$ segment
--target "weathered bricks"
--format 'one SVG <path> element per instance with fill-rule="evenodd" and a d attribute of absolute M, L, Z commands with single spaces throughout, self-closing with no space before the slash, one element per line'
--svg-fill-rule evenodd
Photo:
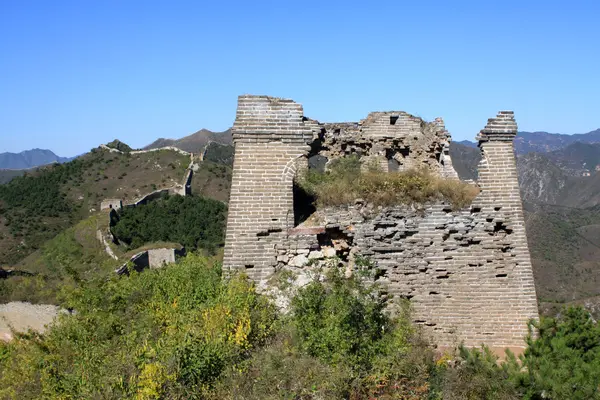
<path fill-rule="evenodd" d="M 480 194 L 469 208 L 457 211 L 442 203 L 431 204 L 420 212 L 405 206 L 379 210 L 361 204 L 345 208 L 321 211 L 325 220 L 317 227 L 294 227 L 293 180 L 297 170 L 306 167 L 307 156 L 321 154 L 330 157 L 358 153 L 383 164 L 394 151 L 402 152 L 402 157 L 394 156 L 407 166 L 424 163 L 442 176 L 456 178 L 447 150 L 448 135 L 441 118 L 430 124 L 403 112 L 372 113 L 360 123 L 320 124 L 303 116 L 302 106 L 291 101 L 261 96 L 240 96 L 234 129 L 235 156 L 225 249 L 224 268 L 228 270 L 243 270 L 256 281 L 266 280 L 279 265 L 303 270 L 300 263 L 336 249 L 351 263 L 355 254 L 368 255 L 385 272 L 381 280 L 394 299 L 406 298 L 412 300 L 414 322 L 422 325 L 440 346 L 454 346 L 462 341 L 470 347 L 484 343 L 495 349 L 510 348 L 517 351 L 523 348 L 527 319 L 539 317 L 516 171 L 513 143 L 517 128 L 512 112 L 502 110 L 496 118 L 492 118 L 478 136 L 482 157 L 479 169 Z M 315 143 L 322 146 L 315 151 Z"/>

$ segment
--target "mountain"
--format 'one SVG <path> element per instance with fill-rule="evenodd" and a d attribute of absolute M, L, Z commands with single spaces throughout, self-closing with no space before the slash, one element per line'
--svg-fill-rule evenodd
<path fill-rule="evenodd" d="M 191 153 L 197 153 L 204 149 L 205 146 L 211 142 L 214 142 L 222 144 L 232 144 L 233 140 L 232 137 L 231 128 L 223 132 L 214 132 L 204 129 L 203 129 L 180 139 L 170 139 L 160 138 L 144 148 L 144 150 L 172 146 Z"/>
<path fill-rule="evenodd" d="M 600 143 L 600 129 L 583 134 L 572 134 L 572 135 L 543 132 L 518 132 L 515 142 L 515 149 L 518 154 L 524 154 L 530 152 L 536 152 L 545 153 L 550 152 L 564 148 L 576 142 L 591 143 Z"/>
<path fill-rule="evenodd" d="M 518 132 L 515 139 L 515 149 L 517 154 L 525 154 L 530 152 L 547 153 L 563 149 L 570 145 L 578 142 L 582 143 L 593 144 L 600 143 L 600 129 L 583 134 L 559 134 L 540 131 L 533 132 L 521 131 Z M 464 140 L 453 143 L 475 148 L 478 147 L 476 143 L 468 140 Z"/>
<path fill-rule="evenodd" d="M 595 143 L 575 142 L 564 148 L 547 153 L 547 157 L 551 160 L 567 174 L 573 176 L 582 176 L 587 172 L 592 172 L 596 170 L 596 167 L 600 168 L 600 143 Z"/>
<path fill-rule="evenodd" d="M 564 200 L 564 190 L 568 185 L 569 178 L 565 172 L 551 161 L 546 155 L 535 153 L 528 153 L 517 158 L 517 169 L 523 202 L 557 204 L 562 204 Z"/>
<path fill-rule="evenodd" d="M 477 167 L 481 158 L 480 151 L 474 143 L 467 141 L 460 142 L 450 142 L 450 154 L 453 166 L 462 180 L 476 180 L 478 175 Z"/>
<path fill-rule="evenodd" d="M 68 162 L 74 158 L 61 157 L 49 150 L 45 149 L 37 149 L 28 150 L 18 153 L 9 153 L 11 152 L 0 153 L 0 169 L 28 169 L 57 162 L 58 163 Z"/>

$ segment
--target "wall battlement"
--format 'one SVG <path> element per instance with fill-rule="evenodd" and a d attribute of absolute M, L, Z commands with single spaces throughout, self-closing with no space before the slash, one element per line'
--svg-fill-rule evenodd
<path fill-rule="evenodd" d="M 224 270 L 241 270 L 258 282 L 264 282 L 278 269 L 287 269 L 301 275 L 331 256 L 336 256 L 351 270 L 357 255 L 370 257 L 382 272 L 380 279 L 390 294 L 392 304 L 400 299 L 410 299 L 414 307 L 413 320 L 425 329 L 440 346 L 454 346 L 462 341 L 470 347 L 484 343 L 497 350 L 508 347 L 518 352 L 523 347 L 529 319 L 539 317 L 516 171 L 513 142 L 517 127 L 512 111 L 502 111 L 489 121 L 478 137 L 482 158 L 479 170 L 480 193 L 471 206 L 461 210 L 455 210 L 442 202 L 427 205 L 419 212 L 402 205 L 380 209 L 360 203 L 340 208 L 320 210 L 319 226 L 294 225 L 294 176 L 304 168 L 326 168 L 329 160 L 354 154 L 363 160 L 376 161 L 385 172 L 424 167 L 445 178 L 458 179 L 448 152 L 450 137 L 441 118 L 428 122 L 401 111 L 374 112 L 358 123 L 323 123 L 304 117 L 302 106 L 291 101 L 263 96 L 240 95 L 233 132 L 235 147 L 232 188 L 229 207 L 224 260 Z"/>

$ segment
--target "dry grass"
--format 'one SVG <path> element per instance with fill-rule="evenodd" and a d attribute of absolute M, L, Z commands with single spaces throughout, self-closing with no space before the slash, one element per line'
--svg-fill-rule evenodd
<path fill-rule="evenodd" d="M 300 187 L 316 198 L 318 206 L 336 206 L 352 204 L 359 198 L 373 205 L 389 206 L 401 204 L 420 205 L 442 200 L 449 202 L 455 210 L 468 206 L 479 193 L 479 189 L 475 186 L 457 180 L 441 178 L 426 170 L 411 170 L 403 172 L 395 172 L 385 173 L 374 168 L 363 169 L 358 158 L 349 157 L 337 160 L 326 173 L 309 171 L 297 181 Z"/>

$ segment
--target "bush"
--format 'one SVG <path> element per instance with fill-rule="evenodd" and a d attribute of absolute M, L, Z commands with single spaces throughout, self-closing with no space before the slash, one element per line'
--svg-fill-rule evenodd
<path fill-rule="evenodd" d="M 527 339 L 528 346 L 521 360 L 525 371 L 516 376 L 519 386 L 525 391 L 525 399 L 537 399 L 541 398 L 558 399 L 600 399 L 600 327 L 583 308 L 567 308 L 559 318 L 542 318 L 540 322 L 530 324 L 531 335 Z M 539 329 L 539 338 L 533 335 L 534 329 Z"/>
<path fill-rule="evenodd" d="M 329 170 L 323 173 L 315 170 L 308 170 L 299 178 L 298 183 L 300 187 L 312 196 L 316 197 L 319 206 L 332 206 L 353 204 L 355 200 L 360 198 L 372 204 L 388 206 L 400 204 L 422 204 L 438 200 L 448 201 L 455 208 L 462 208 L 470 204 L 479 192 L 477 187 L 457 180 L 445 179 L 435 176 L 426 170 L 411 170 L 403 172 L 393 172 L 385 173 L 375 166 L 362 166 L 359 157 L 351 156 L 338 159 L 331 162 Z"/>
<path fill-rule="evenodd" d="M 239 369 L 230 368 L 224 379 L 219 383 L 211 398 L 216 400 L 227 399 L 233 400 L 242 399 L 248 400 L 303 399 L 339 399 L 348 398 L 352 379 L 351 371 L 344 365 L 330 366 L 316 357 L 309 356 L 298 350 L 297 344 L 291 334 L 285 332 L 280 334 L 269 344 L 255 353 L 245 366 Z"/>
<path fill-rule="evenodd" d="M 176 242 L 181 244 L 189 250 L 205 249 L 213 255 L 217 248 L 222 246 L 224 242 L 225 218 L 226 206 L 218 201 L 201 197 L 191 196 L 167 196 L 161 199 L 146 204 L 120 210 L 118 222 L 113 226 L 112 231 L 117 237 L 131 248 L 137 248 L 145 244 L 159 241 Z"/>
<path fill-rule="evenodd" d="M 0 398 L 27 398 L 186 399 L 203 398 L 227 366 L 235 366 L 243 360 L 254 347 L 262 345 L 274 329 L 275 311 L 265 298 L 255 293 L 252 284 L 241 276 L 223 282 L 218 265 L 211 266 L 207 259 L 190 255 L 180 264 L 139 274 L 134 272 L 124 278 L 100 279 L 70 293 L 66 306 L 78 310 L 76 314 L 65 316 L 43 336 L 22 335 L 9 344 L 0 344 Z"/>
<path fill-rule="evenodd" d="M 365 286 L 355 279 L 345 279 L 339 268 L 332 268 L 329 273 L 327 283 L 316 280 L 300 290 L 292 301 L 293 322 L 300 338 L 302 348 L 308 355 L 318 357 L 331 365 L 346 364 L 357 370 L 370 368 L 373 357 L 377 354 L 380 342 L 390 325 L 390 321 L 383 313 L 385 305 L 374 290 Z"/>
<path fill-rule="evenodd" d="M 517 371 L 519 367 L 514 357 L 509 357 L 508 362 L 500 365 L 498 357 L 493 354 L 489 348 L 485 347 L 481 349 L 470 349 L 460 346 L 457 365 L 453 367 L 448 367 L 441 365 L 438 374 L 442 376 L 442 386 L 443 400 L 477 400 L 481 399 L 498 400 L 520 399 L 518 391 L 511 379 L 511 372 Z"/>

